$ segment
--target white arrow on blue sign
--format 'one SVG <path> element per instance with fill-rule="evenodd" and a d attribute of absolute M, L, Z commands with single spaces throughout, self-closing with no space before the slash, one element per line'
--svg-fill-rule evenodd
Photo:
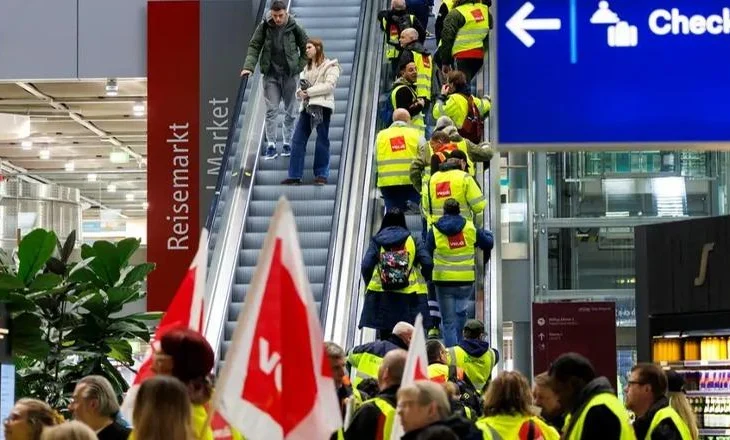
<path fill-rule="evenodd" d="M 505 24 L 508 29 L 528 48 L 532 47 L 535 43 L 534 37 L 527 31 L 532 30 L 559 30 L 561 27 L 561 20 L 557 18 L 526 18 L 535 10 L 535 6 L 530 2 L 526 2 Z"/>

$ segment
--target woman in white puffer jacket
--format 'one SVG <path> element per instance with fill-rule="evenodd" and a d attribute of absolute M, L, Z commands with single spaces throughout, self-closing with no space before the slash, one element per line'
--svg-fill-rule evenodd
<path fill-rule="evenodd" d="M 334 94 L 341 71 L 338 61 L 325 58 L 322 41 L 317 39 L 310 39 L 306 46 L 306 54 L 308 58 L 308 64 L 301 74 L 300 88 L 297 92 L 297 96 L 302 102 L 300 113 L 293 136 L 291 145 L 292 149 L 287 178 L 280 183 L 287 185 L 299 185 L 302 181 L 306 149 L 306 145 L 313 129 L 317 129 L 317 138 L 315 146 L 313 170 L 315 185 L 326 185 L 329 174 L 330 152 L 329 129 L 331 116 L 335 105 L 335 99 Z"/>

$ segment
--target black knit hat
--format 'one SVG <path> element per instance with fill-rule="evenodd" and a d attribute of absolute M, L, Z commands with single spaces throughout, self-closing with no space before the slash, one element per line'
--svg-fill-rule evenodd
<path fill-rule="evenodd" d="M 667 370 L 666 372 L 668 387 L 668 392 L 685 392 L 684 385 L 684 377 L 680 374 L 673 370 Z"/>

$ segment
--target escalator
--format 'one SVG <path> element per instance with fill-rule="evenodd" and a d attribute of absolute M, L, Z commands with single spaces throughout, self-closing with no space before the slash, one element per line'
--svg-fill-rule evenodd
<path fill-rule="evenodd" d="M 364 27 L 360 18 L 366 6 L 366 0 L 341 0 L 334 6 L 330 0 L 291 0 L 290 12 L 310 37 L 323 40 L 326 57 L 339 59 L 341 73 L 335 92 L 335 108 L 330 125 L 330 173 L 327 185 L 317 186 L 312 184 L 312 169 L 316 132 L 312 132 L 308 145 L 302 186 L 284 186 L 279 183 L 287 177 L 289 158 L 282 157 L 272 160 L 259 160 L 259 149 L 263 136 L 263 100 L 261 96 L 261 75 L 257 72 L 252 76 L 250 114 L 241 117 L 236 131 L 244 134 L 236 156 L 232 153 L 231 170 L 242 170 L 235 179 L 236 172 L 230 174 L 218 199 L 220 215 L 212 221 L 213 230 L 218 232 L 211 267 L 220 273 L 222 281 L 209 279 L 209 289 L 214 295 L 207 318 L 206 337 L 220 348 L 218 359 L 223 362 L 256 265 L 269 223 L 281 194 L 287 197 L 293 210 L 305 265 L 317 306 L 325 309 L 327 304 L 329 271 L 333 267 L 332 254 L 341 208 L 340 195 L 348 191 L 349 181 L 344 173 L 348 144 L 351 140 L 349 126 L 357 123 L 357 100 L 354 93 L 358 86 L 358 54 L 364 51 L 359 44 Z M 238 255 L 230 251 L 234 243 L 238 244 Z M 219 295 L 224 288 L 228 295 Z"/>

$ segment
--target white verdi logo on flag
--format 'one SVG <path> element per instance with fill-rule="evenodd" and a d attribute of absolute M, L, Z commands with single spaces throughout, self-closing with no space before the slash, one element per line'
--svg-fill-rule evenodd
<path fill-rule="evenodd" d="M 279 202 L 263 246 L 245 305 L 239 317 L 225 364 L 216 387 L 213 405 L 247 437 L 295 440 L 326 439 L 341 426 L 340 412 L 330 365 L 324 352 L 323 337 L 314 300 L 308 280 L 297 236 L 295 222 L 288 202 L 282 197 Z"/>

